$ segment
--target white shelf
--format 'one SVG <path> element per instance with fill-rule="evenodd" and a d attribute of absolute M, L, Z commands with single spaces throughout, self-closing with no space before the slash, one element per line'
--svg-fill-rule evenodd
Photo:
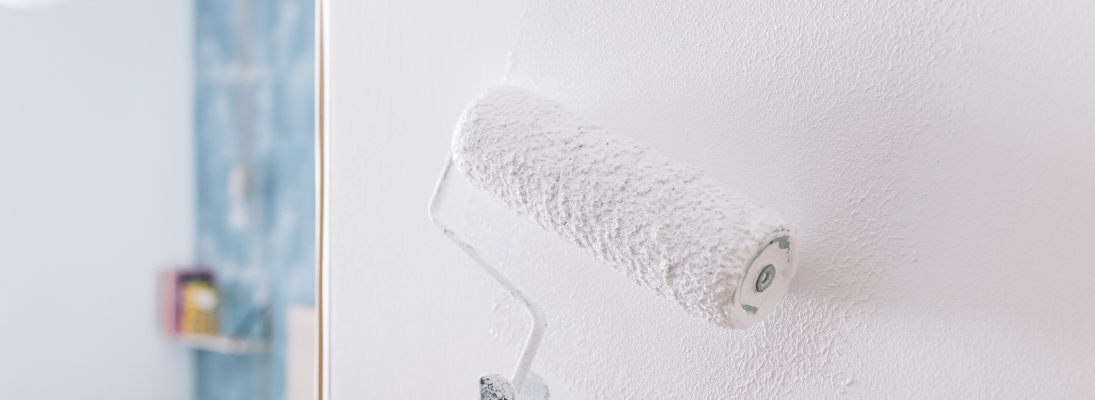
<path fill-rule="evenodd" d="M 176 341 L 187 347 L 214 352 L 229 354 L 249 354 L 264 353 L 268 351 L 269 345 L 268 340 L 242 339 L 238 339 L 222 336 L 200 335 L 183 335 L 176 337 Z"/>

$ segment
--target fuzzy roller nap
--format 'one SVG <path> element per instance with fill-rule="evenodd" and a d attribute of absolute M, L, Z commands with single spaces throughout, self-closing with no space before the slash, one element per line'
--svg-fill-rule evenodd
<path fill-rule="evenodd" d="M 796 270 L 795 241 L 787 222 L 699 171 L 583 120 L 558 103 L 519 88 L 504 86 L 492 89 L 468 107 L 461 118 L 453 140 L 453 162 L 469 181 L 511 208 L 617 268 L 635 282 L 669 298 L 688 311 L 726 328 L 745 328 L 764 318 L 779 302 Z"/>

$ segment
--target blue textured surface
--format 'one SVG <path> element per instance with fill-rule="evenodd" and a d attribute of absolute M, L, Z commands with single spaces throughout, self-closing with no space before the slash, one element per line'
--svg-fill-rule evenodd
<path fill-rule="evenodd" d="M 271 338 L 271 353 L 263 355 L 234 356 L 198 351 L 196 358 L 196 397 L 203 400 L 284 399 L 285 311 L 292 304 L 313 305 L 315 292 L 314 203 L 314 8 L 312 0 L 257 1 L 195 0 L 195 123 L 197 160 L 198 232 L 196 256 L 199 263 L 216 269 L 223 294 L 222 331 L 240 336 Z M 249 169 L 249 191 L 233 196 L 229 183 L 232 169 Z"/>

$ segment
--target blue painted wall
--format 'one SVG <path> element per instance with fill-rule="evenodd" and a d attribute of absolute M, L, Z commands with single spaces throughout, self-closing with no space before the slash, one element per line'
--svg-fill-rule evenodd
<path fill-rule="evenodd" d="M 202 400 L 284 399 L 285 309 L 292 304 L 314 305 L 315 288 L 314 207 L 314 8 L 312 0 L 195 0 L 195 118 L 197 169 L 197 226 L 196 257 L 199 263 L 216 269 L 223 294 L 221 330 L 232 335 L 271 339 L 272 352 L 262 355 L 234 356 L 197 351 L 195 397 Z"/>

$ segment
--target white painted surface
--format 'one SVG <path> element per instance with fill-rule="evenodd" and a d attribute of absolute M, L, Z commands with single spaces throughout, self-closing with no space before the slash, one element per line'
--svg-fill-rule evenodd
<path fill-rule="evenodd" d="M 156 268 L 192 259 L 194 228 L 194 197 L 191 119 L 191 3 L 187 1 L 155 1 L 80 0 L 35 10 L 0 10 L 0 231 L 0 399 L 190 399 L 190 351 L 159 336 L 155 303 Z"/>
<path fill-rule="evenodd" d="M 620 274 L 477 193 L 447 204 L 448 218 L 548 313 L 548 334 L 533 369 L 545 377 L 555 398 L 1056 398 L 1095 397 L 1095 257 L 1090 249 L 1095 240 L 1095 160 L 1095 3 L 1081 1 L 969 3 L 728 3 L 712 1 L 673 4 L 532 0 L 528 5 L 494 1 L 448 4 L 332 4 L 331 73 L 332 398 L 392 398 L 411 389 L 420 398 L 473 398 L 476 378 L 485 373 L 510 371 L 527 324 L 520 309 L 428 224 L 424 208 L 461 108 L 490 85 L 506 81 L 558 99 L 604 125 L 713 175 L 776 211 L 798 229 L 800 268 L 784 301 L 766 321 L 742 332 L 715 327 L 628 281 Z"/>
<path fill-rule="evenodd" d="M 287 311 L 286 348 L 285 376 L 286 388 L 285 400 L 316 400 L 316 350 L 317 346 L 316 337 L 316 308 L 309 306 L 294 305 L 289 307 Z"/>

